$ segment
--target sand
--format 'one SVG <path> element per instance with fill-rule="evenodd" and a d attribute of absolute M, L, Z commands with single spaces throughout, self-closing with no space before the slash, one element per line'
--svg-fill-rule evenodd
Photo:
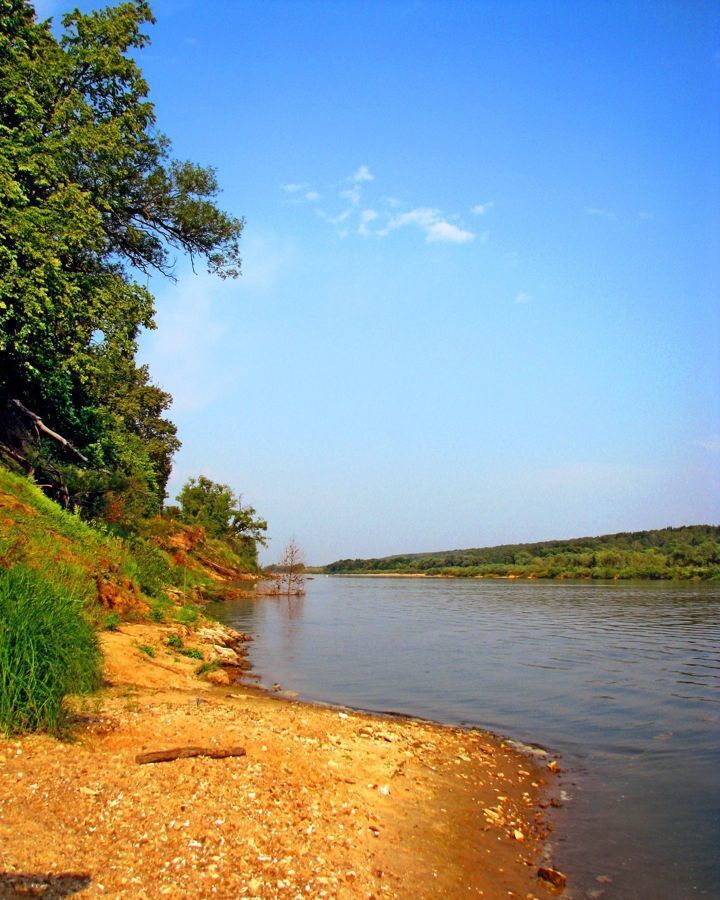
<path fill-rule="evenodd" d="M 536 876 L 549 828 L 544 809 L 557 786 L 553 760 L 523 755 L 496 736 L 404 718 L 382 716 L 299 703 L 242 684 L 217 688 L 194 675 L 199 662 L 173 654 L 166 644 L 168 633 L 182 633 L 186 645 L 207 649 L 212 640 L 194 638 L 189 631 L 162 625 L 123 625 L 118 633 L 103 635 L 108 685 L 96 698 L 77 702 L 71 741 L 40 735 L 0 740 L 0 897 L 23 895 L 156 898 L 245 897 L 443 897 L 528 898 L 549 896 L 557 891 Z M 137 753 L 183 746 L 245 747 L 246 757 L 222 759 L 194 758 L 149 765 L 137 764 Z M 153 659 L 138 649 L 141 645 L 155 648 Z"/>

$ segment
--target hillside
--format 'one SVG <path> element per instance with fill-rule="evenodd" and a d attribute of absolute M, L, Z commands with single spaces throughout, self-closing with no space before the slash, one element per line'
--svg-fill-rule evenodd
<path fill-rule="evenodd" d="M 326 566 L 321 570 L 329 574 L 415 574 L 464 577 L 494 577 L 622 579 L 684 579 L 707 580 L 720 578 L 720 525 L 695 525 L 672 528 L 524 544 L 506 545 L 482 548 L 399 555 L 369 559 L 342 559 Z"/>
<path fill-rule="evenodd" d="M 202 527 L 187 525 L 170 518 L 155 517 L 140 523 L 136 532 L 121 537 L 102 524 L 90 524 L 64 510 L 27 479 L 0 467 L 0 570 L 22 565 L 34 570 L 53 586 L 83 601 L 93 617 L 101 623 L 104 616 L 114 614 L 122 619 L 193 620 L 198 617 L 197 604 L 240 590 L 244 581 L 254 582 L 258 570 L 252 554 L 235 550 L 229 541 L 208 537 Z"/>

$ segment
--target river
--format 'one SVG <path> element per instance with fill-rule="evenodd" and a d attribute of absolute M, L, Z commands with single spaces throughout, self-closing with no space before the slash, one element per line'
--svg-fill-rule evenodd
<path fill-rule="evenodd" d="M 563 755 L 565 807 L 557 815 L 553 851 L 555 863 L 569 875 L 569 898 L 601 897 L 605 900 L 674 900 L 720 896 L 720 585 L 664 583 L 588 583 L 331 577 L 319 576 L 310 581 L 305 598 L 262 598 L 217 605 L 211 611 L 223 621 L 254 635 L 250 658 L 263 681 L 297 691 L 301 698 L 377 710 L 400 712 L 488 729 L 521 741 L 538 743 Z"/>

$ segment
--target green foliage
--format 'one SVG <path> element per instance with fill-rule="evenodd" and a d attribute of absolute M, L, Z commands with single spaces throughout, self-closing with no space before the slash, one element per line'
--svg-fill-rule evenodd
<path fill-rule="evenodd" d="M 177 497 L 180 505 L 180 520 L 188 524 L 203 527 L 210 537 L 230 537 L 239 542 L 248 540 L 265 545 L 266 522 L 258 517 L 254 508 L 242 506 L 242 497 L 236 496 L 228 485 L 217 483 L 201 475 L 198 479 L 190 478 L 183 487 Z"/>
<path fill-rule="evenodd" d="M 173 583 L 175 575 L 165 555 L 149 542 L 136 536 L 124 540 L 130 552 L 130 561 L 128 565 L 128 573 L 137 583 L 142 591 L 152 597 L 162 597 L 164 593 L 164 588 Z"/>
<path fill-rule="evenodd" d="M 353 573 L 401 573 L 439 575 L 457 577 L 521 577 L 551 579 L 589 578 L 594 579 L 720 579 L 720 526 L 699 525 L 520 545 L 505 545 L 487 548 L 447 551 L 372 559 L 339 560 L 325 567 L 324 571 L 332 574 Z"/>
<path fill-rule="evenodd" d="M 204 657 L 202 653 L 199 649 L 193 648 L 183 648 L 177 651 L 179 654 L 190 658 L 202 661 Z"/>
<path fill-rule="evenodd" d="M 58 734 L 67 720 L 62 706 L 64 697 L 72 693 L 88 693 L 101 685 L 100 653 L 95 633 L 84 615 L 82 603 L 52 586 L 46 579 L 24 566 L 16 566 L 0 573 L 0 727 L 6 732 L 45 730 Z"/>
<path fill-rule="evenodd" d="M 138 646 L 138 650 L 142 653 L 149 657 L 154 658 L 155 656 L 155 651 L 153 647 L 149 645 L 143 644 Z"/>
<path fill-rule="evenodd" d="M 168 635 L 166 642 L 168 647 L 179 650 L 183 648 L 184 644 L 183 640 L 180 636 L 175 634 Z"/>
<path fill-rule="evenodd" d="M 200 612 L 197 606 L 187 604 L 178 608 L 175 615 L 176 620 L 181 624 L 188 625 L 193 625 L 197 623 L 199 618 Z"/>
<path fill-rule="evenodd" d="M 104 629 L 113 632 L 118 631 L 121 620 L 120 616 L 116 613 L 111 613 L 103 618 L 102 626 Z"/>
<path fill-rule="evenodd" d="M 244 223 L 216 207 L 218 188 L 214 170 L 172 158 L 169 140 L 156 129 L 154 110 L 136 56 L 149 40 L 142 29 L 154 20 L 146 0 L 134 0 L 85 14 L 76 10 L 62 18 L 63 34 L 56 39 L 47 23 L 38 23 L 31 5 L 23 0 L 0 0 L 0 243 L 0 401 L 17 398 L 89 457 L 93 478 L 75 474 L 74 501 L 90 515 L 103 515 L 125 524 L 160 508 L 174 450 L 178 447 L 175 428 L 164 416 L 172 398 L 150 382 L 148 370 L 134 361 L 140 329 L 154 327 L 153 298 L 145 284 L 148 273 L 171 274 L 177 251 L 205 260 L 209 271 L 223 277 L 235 277 L 239 270 L 238 242 Z M 40 470 L 51 479 L 69 478 L 67 458 L 57 443 L 47 441 L 35 449 L 44 457 Z M 28 432 L 13 444 L 27 457 Z"/>
<path fill-rule="evenodd" d="M 196 669 L 196 675 L 201 676 L 210 672 L 218 670 L 220 667 L 220 663 L 216 660 L 209 662 L 205 662 Z"/>

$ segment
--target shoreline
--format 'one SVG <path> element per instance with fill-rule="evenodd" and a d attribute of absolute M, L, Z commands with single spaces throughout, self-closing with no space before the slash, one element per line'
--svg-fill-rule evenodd
<path fill-rule="evenodd" d="M 55 889 L 70 877 L 81 879 L 77 896 L 154 897 L 254 896 L 273 897 L 424 897 L 472 895 L 493 898 L 546 896 L 546 883 L 536 877 L 550 829 L 545 812 L 555 785 L 554 761 L 522 753 L 498 735 L 413 718 L 313 704 L 269 692 L 248 683 L 215 686 L 194 676 L 196 661 L 167 652 L 167 637 L 182 630 L 176 626 L 141 624 L 103 634 L 108 685 L 100 697 L 78 704 L 74 743 L 67 744 L 42 735 L 0 740 L 0 841 L 4 849 L 0 891 L 32 876 Z M 136 753 L 197 744 L 217 748 L 243 745 L 246 757 L 216 761 L 205 757 L 152 765 L 137 765 Z M 186 642 L 206 654 L 223 626 L 210 625 L 195 632 L 182 631 Z M 154 648 L 154 658 L 139 650 L 140 646 Z"/>

